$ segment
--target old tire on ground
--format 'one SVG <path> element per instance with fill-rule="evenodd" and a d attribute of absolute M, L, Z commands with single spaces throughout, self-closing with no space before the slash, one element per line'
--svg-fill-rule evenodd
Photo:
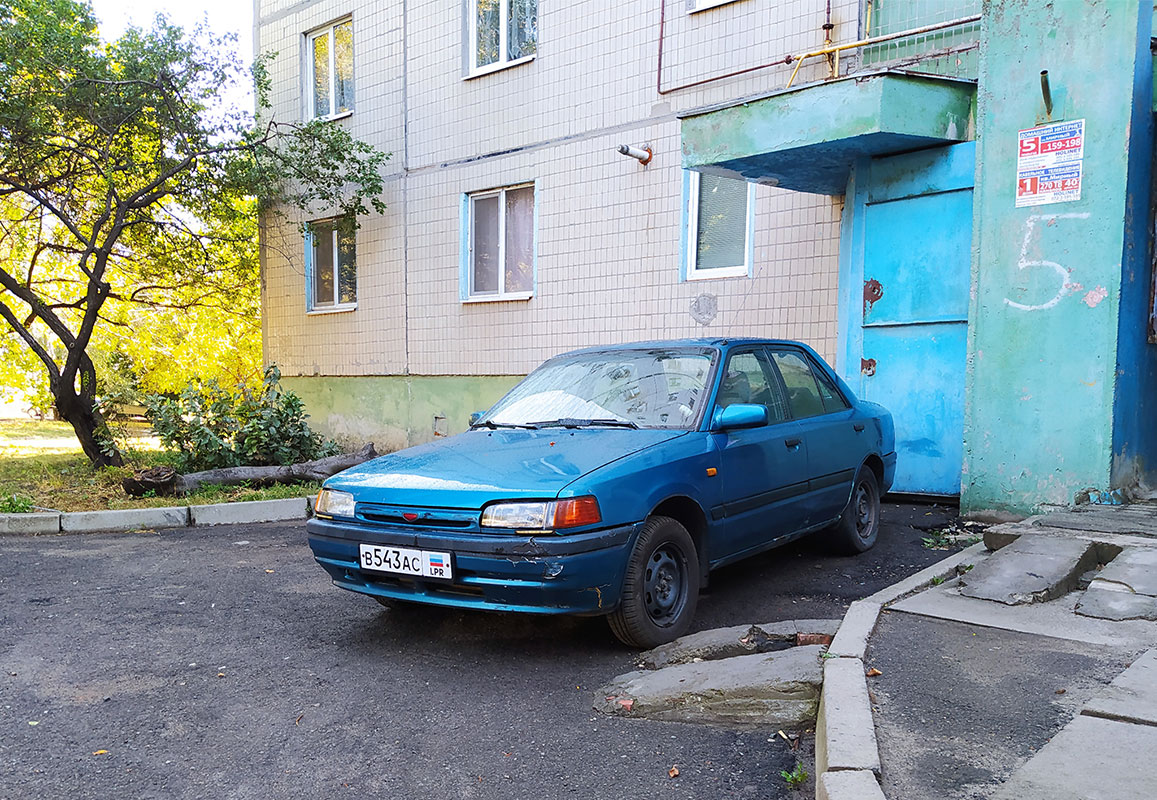
<path fill-rule="evenodd" d="M 867 551 L 876 543 L 879 529 L 880 513 L 880 495 L 879 484 L 875 474 L 871 468 L 865 465 L 860 468 L 855 480 L 849 502 L 839 520 L 830 530 L 830 537 L 834 546 L 844 553 L 855 554 Z"/>
<path fill-rule="evenodd" d="M 642 528 L 629 558 L 619 607 L 607 618 L 616 637 L 626 645 L 638 648 L 651 648 L 670 641 L 686 633 L 694 616 L 699 590 L 699 564 L 693 540 L 684 526 L 674 519 L 662 516 L 655 516 L 648 519 Z"/>

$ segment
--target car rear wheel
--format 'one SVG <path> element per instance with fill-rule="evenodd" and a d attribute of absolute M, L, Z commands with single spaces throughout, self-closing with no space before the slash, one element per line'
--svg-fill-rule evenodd
<path fill-rule="evenodd" d="M 619 607 L 608 618 L 611 629 L 619 640 L 631 647 L 650 648 L 670 641 L 684 634 L 690 626 L 697 604 L 699 588 L 699 564 L 693 540 L 683 525 L 669 517 L 655 516 L 648 519 L 644 525 L 629 558 Z"/>
<path fill-rule="evenodd" d="M 863 553 L 875 545 L 878 536 L 880 513 L 880 494 L 878 481 L 872 469 L 863 465 L 857 474 L 850 499 L 841 517 L 831 531 L 833 543 L 842 551 L 851 554 Z"/>

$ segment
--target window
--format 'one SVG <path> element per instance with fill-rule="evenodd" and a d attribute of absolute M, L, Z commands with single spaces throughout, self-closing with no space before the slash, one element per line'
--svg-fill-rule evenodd
<path fill-rule="evenodd" d="M 750 352 L 743 352 L 732 355 L 722 378 L 715 404 L 721 408 L 740 403 L 765 405 L 768 410 L 770 422 L 785 421 L 789 416 L 779 389 L 769 377 L 771 372 L 763 353 Z"/>
<path fill-rule="evenodd" d="M 795 418 L 806 418 L 844 409 L 849 407 L 825 375 L 817 382 L 817 374 L 804 356 L 796 351 L 774 351 L 772 355 L 787 390 L 792 411 Z"/>
<path fill-rule="evenodd" d="M 699 279 L 750 276 L 753 257 L 754 202 L 754 185 L 742 180 L 696 173 L 689 171 L 687 203 L 686 279 Z"/>
<path fill-rule="evenodd" d="M 357 291 L 356 282 L 357 273 L 355 240 L 356 232 L 348 221 L 344 224 L 339 220 L 328 220 L 311 223 L 307 243 L 307 258 L 308 310 L 313 311 L 350 310 L 356 306 Z"/>
<path fill-rule="evenodd" d="M 536 54 L 537 38 L 537 0 L 469 0 L 470 26 L 470 73 L 486 72 L 530 59 Z"/>
<path fill-rule="evenodd" d="M 535 276 L 535 192 L 533 184 L 506 188 L 467 196 L 465 230 L 467 242 L 463 281 L 463 300 L 496 300 L 527 299 L 533 295 Z"/>
<path fill-rule="evenodd" d="M 329 118 L 353 112 L 354 106 L 354 77 L 352 20 L 346 20 L 308 35 L 309 71 L 310 75 L 308 105 L 310 118 Z"/>

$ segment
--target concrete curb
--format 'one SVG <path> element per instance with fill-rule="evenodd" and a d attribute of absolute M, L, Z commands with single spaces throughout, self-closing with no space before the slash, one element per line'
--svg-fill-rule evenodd
<path fill-rule="evenodd" d="M 887 800 L 879 783 L 881 766 L 864 665 L 867 643 L 882 609 L 902 598 L 933 585 L 933 581 L 955 575 L 960 567 L 987 549 L 981 541 L 851 605 L 828 651 L 829 657 L 824 664 L 824 679 L 816 726 L 816 800 Z"/>
<path fill-rule="evenodd" d="M 29 534 L 34 535 L 38 534 L 59 532 L 61 524 L 60 520 L 61 514 L 54 512 L 52 513 L 42 513 L 0 514 L 0 534 Z"/>
<path fill-rule="evenodd" d="M 125 532 L 144 529 L 156 529 L 229 524 L 247 524 L 304 519 L 311 516 L 314 498 L 311 496 L 271 500 L 174 507 L 51 513 L 0 514 L 0 535 L 40 535 L 61 533 L 100 532 Z"/>
<path fill-rule="evenodd" d="M 306 519 L 310 513 L 310 504 L 301 498 L 288 498 L 279 500 L 249 501 L 223 504 L 201 505 L 190 506 L 191 525 L 196 526 L 244 523 L 257 523 L 301 519 Z"/>
<path fill-rule="evenodd" d="M 817 800 L 886 800 L 875 775 L 869 771 L 859 770 L 828 772 L 821 775 L 816 784 L 816 792 Z"/>

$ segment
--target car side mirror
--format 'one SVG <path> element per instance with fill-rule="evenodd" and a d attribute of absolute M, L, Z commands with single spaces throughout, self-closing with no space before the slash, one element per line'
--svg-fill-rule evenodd
<path fill-rule="evenodd" d="M 734 404 L 723 408 L 717 408 L 714 414 L 711 427 L 712 431 L 723 432 L 728 430 L 761 427 L 767 425 L 769 421 L 769 415 L 766 406 L 755 404 Z"/>
<path fill-rule="evenodd" d="M 484 412 L 480 411 L 476 411 L 470 414 L 468 422 L 469 426 L 472 427 L 477 423 L 482 416 Z"/>

